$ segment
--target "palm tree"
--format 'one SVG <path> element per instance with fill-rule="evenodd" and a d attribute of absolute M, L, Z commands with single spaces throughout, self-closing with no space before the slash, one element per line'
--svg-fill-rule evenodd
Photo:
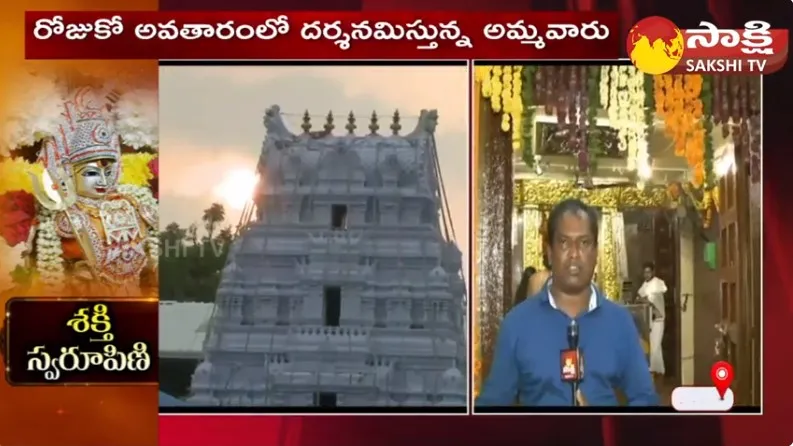
<path fill-rule="evenodd" d="M 208 239 L 212 240 L 217 225 L 225 220 L 225 209 L 221 203 L 213 203 L 209 208 L 205 209 L 202 219 L 205 225 L 207 232 Z"/>

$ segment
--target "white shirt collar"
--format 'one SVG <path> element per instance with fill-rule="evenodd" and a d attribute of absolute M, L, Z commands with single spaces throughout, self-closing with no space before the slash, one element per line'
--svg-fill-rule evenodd
<path fill-rule="evenodd" d="M 587 311 L 590 312 L 597 308 L 598 304 L 597 299 L 597 292 L 594 284 L 591 284 L 591 295 L 589 300 L 588 309 Z M 559 310 L 553 297 L 551 293 L 551 287 L 552 279 L 549 279 L 546 285 L 547 289 L 548 300 L 552 308 Z"/>

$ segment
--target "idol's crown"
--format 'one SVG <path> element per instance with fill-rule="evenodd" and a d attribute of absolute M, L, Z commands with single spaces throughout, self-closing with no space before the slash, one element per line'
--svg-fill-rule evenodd
<path fill-rule="evenodd" d="M 64 164 L 72 165 L 99 159 L 109 159 L 117 161 L 120 157 L 120 142 L 115 127 L 111 108 L 113 101 L 118 96 L 102 95 L 87 87 L 77 90 L 72 99 L 65 103 L 62 122 L 54 133 L 53 140 L 44 154 L 46 164 L 47 158 L 56 158 L 48 160 Z"/>

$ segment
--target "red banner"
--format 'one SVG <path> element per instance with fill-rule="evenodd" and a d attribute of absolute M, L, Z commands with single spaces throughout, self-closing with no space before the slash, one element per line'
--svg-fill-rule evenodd
<path fill-rule="evenodd" d="M 157 355 L 158 303 L 148 300 L 110 299 L 105 301 L 64 298 L 16 298 L 8 301 L 6 307 L 4 360 L 6 368 L 6 380 L 13 385 L 69 385 L 106 384 L 156 384 L 158 380 Z"/>
<path fill-rule="evenodd" d="M 260 12 L 53 12 L 27 11 L 26 16 L 26 58 L 31 59 L 227 59 L 312 60 L 368 59 L 373 60 L 493 59 L 532 60 L 567 59 L 616 59 L 625 46 L 619 35 L 617 15 L 612 13 L 579 13 L 575 12 L 525 13 L 395 12 L 389 13 L 325 12 L 264 13 Z"/>

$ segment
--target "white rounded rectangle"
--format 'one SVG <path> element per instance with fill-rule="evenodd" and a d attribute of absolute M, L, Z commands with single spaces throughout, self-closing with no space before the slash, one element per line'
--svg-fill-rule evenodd
<path fill-rule="evenodd" d="M 673 390 L 671 398 L 672 405 L 675 410 L 683 412 L 724 412 L 728 411 L 733 407 L 734 401 L 734 395 L 731 389 L 728 388 L 722 400 L 716 387 L 678 387 Z"/>

